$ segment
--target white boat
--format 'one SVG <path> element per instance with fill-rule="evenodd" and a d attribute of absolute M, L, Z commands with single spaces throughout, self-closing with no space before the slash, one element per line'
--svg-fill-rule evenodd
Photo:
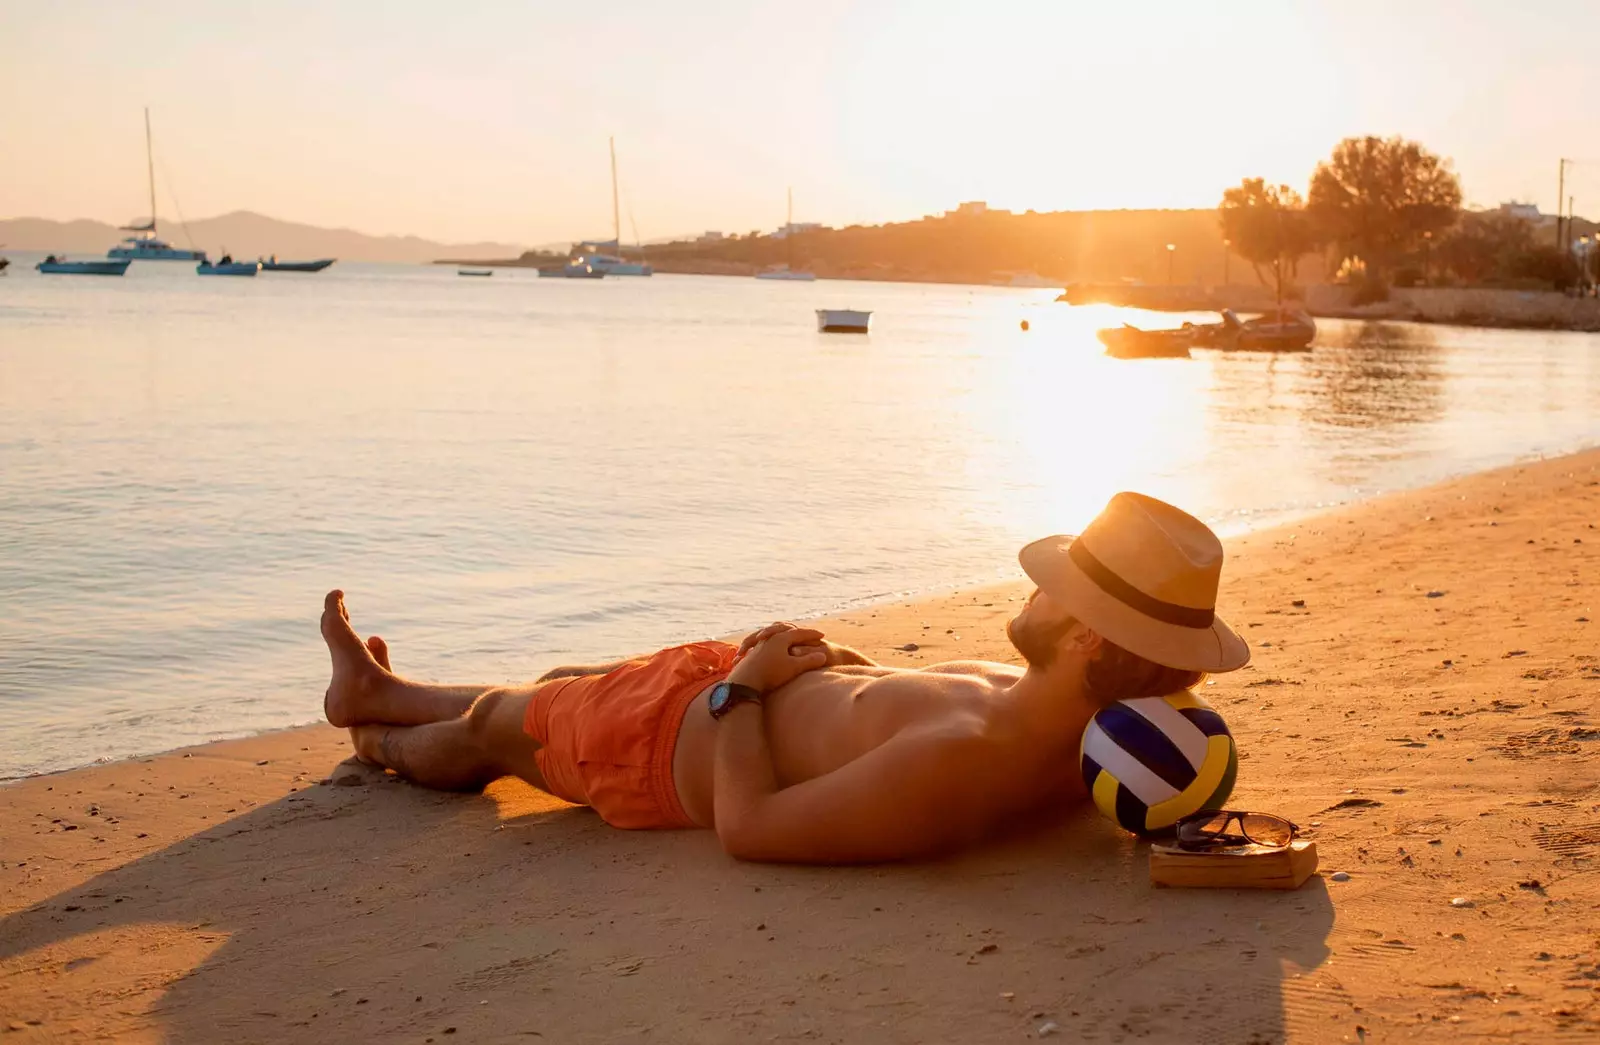
<path fill-rule="evenodd" d="M 123 226 L 122 230 L 140 234 L 125 238 L 116 246 L 107 251 L 107 257 L 115 259 L 205 262 L 208 258 L 205 251 L 174 247 L 157 236 L 156 204 L 149 113 L 146 107 L 145 114 L 147 145 L 147 165 L 150 199 L 150 217 L 148 222 Z"/>
<path fill-rule="evenodd" d="M 785 239 L 787 251 L 787 261 L 782 265 L 773 267 L 756 274 L 757 279 L 791 281 L 815 281 L 816 277 L 814 273 L 795 270 L 793 266 L 793 246 L 795 231 L 793 221 L 791 188 L 788 193 L 788 207 L 785 228 Z"/>
<path fill-rule="evenodd" d="M 837 333 L 867 333 L 872 312 L 868 311 L 845 309 L 816 309 L 818 332 Z"/>
<path fill-rule="evenodd" d="M 577 254 L 569 261 L 569 267 L 579 268 L 586 266 L 604 275 L 649 277 L 653 275 L 653 267 L 647 262 L 630 262 L 620 256 L 620 215 L 616 158 L 613 137 L 609 140 L 611 164 L 613 206 L 613 238 L 609 241 L 586 241 L 579 244 Z M 606 253 L 609 249 L 617 253 Z"/>

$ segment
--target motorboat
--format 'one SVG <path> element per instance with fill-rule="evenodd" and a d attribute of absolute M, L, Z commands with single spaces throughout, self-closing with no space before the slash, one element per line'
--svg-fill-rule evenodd
<path fill-rule="evenodd" d="M 492 277 L 495 271 L 491 268 L 476 269 L 460 268 L 457 274 L 462 277 Z"/>
<path fill-rule="evenodd" d="M 868 333 L 871 311 L 844 309 L 815 309 L 818 331 L 828 333 Z"/>
<path fill-rule="evenodd" d="M 225 254 L 216 264 L 206 261 L 197 266 L 197 274 L 207 276 L 228 276 L 255 277 L 261 268 L 260 261 L 235 262 L 230 255 Z"/>
<path fill-rule="evenodd" d="M 1245 322 L 1241 326 L 1234 340 L 1234 347 L 1240 350 L 1265 351 L 1308 351 L 1316 333 L 1315 323 L 1308 314 L 1299 310 L 1273 312 Z"/>
<path fill-rule="evenodd" d="M 810 283 L 816 282 L 816 272 L 796 272 L 788 266 L 779 266 L 774 269 L 767 269 L 763 272 L 757 272 L 754 277 L 760 280 L 795 280 L 795 282 Z"/>
<path fill-rule="evenodd" d="M 1152 358 L 1189 358 L 1194 338 L 1191 330 L 1186 328 L 1159 330 L 1146 330 L 1126 324 L 1122 327 L 1102 329 L 1096 335 L 1105 348 L 1108 356 L 1121 359 Z"/>
<path fill-rule="evenodd" d="M 128 259 L 95 259 L 80 261 L 69 261 L 63 256 L 52 255 L 35 265 L 36 270 L 45 274 L 71 274 L 109 276 L 122 276 L 132 262 Z"/>
<path fill-rule="evenodd" d="M 275 255 L 265 259 L 260 259 L 261 271 L 269 271 L 311 273 L 320 272 L 333 264 L 336 259 L 331 258 L 308 261 L 279 261 Z"/>
<path fill-rule="evenodd" d="M 148 221 L 122 226 L 120 230 L 136 233 L 136 235 L 125 238 L 116 246 L 107 251 L 107 257 L 115 259 L 169 261 L 207 261 L 206 251 L 178 248 L 158 237 L 153 161 L 149 112 L 147 107 L 145 113 L 147 148 L 147 168 L 150 199 L 150 216 Z"/>

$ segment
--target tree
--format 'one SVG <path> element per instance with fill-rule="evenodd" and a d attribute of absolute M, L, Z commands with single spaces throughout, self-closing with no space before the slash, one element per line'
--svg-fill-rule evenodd
<path fill-rule="evenodd" d="M 1494 279 L 1512 278 L 1521 258 L 1534 246 L 1532 225 L 1526 220 L 1501 211 L 1463 212 L 1457 226 L 1438 242 L 1435 252 L 1436 261 L 1464 283 L 1472 284 Z"/>
<path fill-rule="evenodd" d="M 1302 197 L 1287 185 L 1268 186 L 1262 178 L 1254 178 L 1224 192 L 1218 211 L 1223 232 L 1235 252 L 1250 262 L 1259 280 L 1265 285 L 1267 281 L 1261 266 L 1268 266 L 1273 274 L 1276 294 L 1280 304 L 1283 296 L 1285 271 L 1292 271 L 1297 258 L 1316 249 L 1317 243 Z"/>
<path fill-rule="evenodd" d="M 1419 247 L 1425 232 L 1439 234 L 1454 224 L 1462 201 L 1461 187 L 1449 163 L 1415 142 L 1398 137 L 1384 139 L 1370 136 L 1345 139 L 1337 145 L 1329 159 L 1317 165 L 1308 193 L 1308 213 L 1322 238 L 1339 246 L 1344 257 L 1363 258 L 1372 277 L 1381 279 L 1398 257 Z"/>

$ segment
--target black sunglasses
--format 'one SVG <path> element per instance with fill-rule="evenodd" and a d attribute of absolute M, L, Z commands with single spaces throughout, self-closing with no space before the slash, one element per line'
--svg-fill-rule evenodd
<path fill-rule="evenodd" d="M 1201 811 L 1181 819 L 1175 824 L 1176 842 L 1179 848 L 1192 851 L 1254 844 L 1271 847 L 1287 847 L 1297 834 L 1299 828 L 1287 819 L 1271 814 L 1238 810 Z M 1229 830 L 1236 825 L 1237 831 Z"/>

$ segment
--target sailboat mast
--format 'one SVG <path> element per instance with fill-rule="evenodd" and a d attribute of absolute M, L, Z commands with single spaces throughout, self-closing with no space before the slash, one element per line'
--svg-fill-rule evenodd
<path fill-rule="evenodd" d="M 789 271 L 793 272 L 793 241 L 794 237 L 792 203 L 792 186 L 787 189 L 787 210 L 785 230 L 785 235 L 787 256 L 786 267 Z"/>
<path fill-rule="evenodd" d="M 144 107 L 147 144 L 147 168 L 150 198 L 150 227 L 152 236 L 157 235 L 156 199 L 153 170 L 153 153 L 149 112 L 148 107 Z"/>
<path fill-rule="evenodd" d="M 614 239 L 619 257 L 621 255 L 620 238 L 620 214 L 618 200 L 618 189 L 617 170 L 614 137 L 608 139 L 610 152 L 613 198 Z"/>

